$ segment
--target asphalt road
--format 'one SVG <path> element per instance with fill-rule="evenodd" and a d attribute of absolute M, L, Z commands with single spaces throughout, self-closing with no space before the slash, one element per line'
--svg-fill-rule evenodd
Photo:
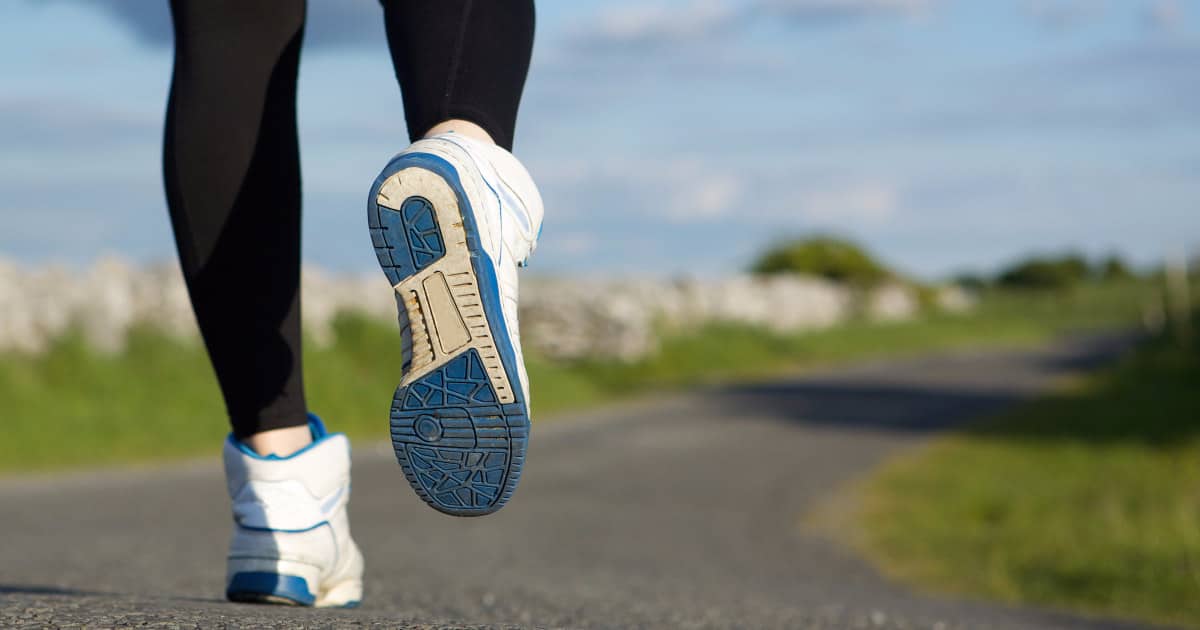
<path fill-rule="evenodd" d="M 0 481 L 0 627 L 139 625 L 149 627 L 283 626 L 545 627 L 940 628 L 1122 628 L 1131 626 L 1049 612 L 935 598 L 886 581 L 854 554 L 804 523 L 811 511 L 831 500 L 842 485 L 897 450 L 1050 386 L 1055 378 L 1111 357 L 1126 341 L 1092 337 L 1037 351 L 959 354 L 875 364 L 759 385 L 707 390 L 633 403 L 535 427 L 526 474 L 512 502 L 498 515 L 462 520 L 434 513 L 413 495 L 389 451 L 377 445 L 356 451 L 351 527 L 367 558 L 366 602 L 357 610 L 325 611 L 223 603 L 223 555 L 231 519 L 213 446 L 213 462 L 148 470 Z"/>

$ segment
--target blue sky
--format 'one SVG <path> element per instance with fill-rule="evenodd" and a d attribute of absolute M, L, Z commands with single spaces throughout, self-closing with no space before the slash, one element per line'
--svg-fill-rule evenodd
<path fill-rule="evenodd" d="M 833 232 L 855 237 L 902 270 L 932 278 L 965 269 L 989 269 L 1027 253 L 1076 249 L 1094 256 L 1116 251 L 1143 265 L 1200 241 L 1200 0 L 708 0 L 541 2 L 535 56 L 518 126 L 516 150 L 540 184 L 547 204 L 546 228 L 532 269 L 545 274 L 653 272 L 659 274 L 726 272 L 746 265 L 767 243 L 786 236 Z M 25 0 L 0 4 L 0 255 L 32 262 L 84 263 L 110 251 L 149 261 L 173 255 L 160 178 L 161 126 L 172 53 L 165 3 L 148 0 Z M 366 270 L 374 264 L 364 219 L 365 191 L 386 159 L 407 144 L 400 97 L 392 73 L 375 0 L 311 0 L 299 104 L 305 187 L 305 256 L 308 261 L 341 270 Z"/>

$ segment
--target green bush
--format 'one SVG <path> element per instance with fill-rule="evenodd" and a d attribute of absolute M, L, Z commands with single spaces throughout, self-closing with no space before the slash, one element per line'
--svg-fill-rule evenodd
<path fill-rule="evenodd" d="M 951 278 L 951 283 L 969 291 L 981 291 L 990 287 L 991 283 L 988 278 L 980 274 L 968 272 L 964 272 L 956 275 Z"/>
<path fill-rule="evenodd" d="M 847 240 L 834 237 L 820 236 L 787 241 L 772 247 L 757 260 L 752 267 L 752 271 L 759 274 L 798 273 L 820 276 L 837 282 L 865 285 L 875 284 L 893 276 L 892 272 L 876 260 L 861 247 Z"/>
<path fill-rule="evenodd" d="M 1001 272 L 996 281 L 999 286 L 1014 288 L 1047 289 L 1059 289 L 1068 288 L 1085 280 L 1092 274 L 1086 259 L 1079 255 L 1071 254 L 1055 258 L 1051 257 L 1033 257 L 1017 263 Z"/>
<path fill-rule="evenodd" d="M 1106 281 L 1125 280 L 1133 278 L 1133 273 L 1123 259 L 1116 255 L 1112 255 L 1102 262 L 1098 271 L 1099 278 Z"/>

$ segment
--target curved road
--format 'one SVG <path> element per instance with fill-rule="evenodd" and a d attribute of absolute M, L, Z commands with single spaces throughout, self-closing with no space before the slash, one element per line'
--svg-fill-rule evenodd
<path fill-rule="evenodd" d="M 934 598 L 888 582 L 852 553 L 800 525 L 806 514 L 836 493 L 838 487 L 898 449 L 1047 387 L 1054 378 L 1112 357 L 1128 340 L 1092 337 L 1037 351 L 954 354 L 864 366 L 751 386 L 715 389 L 622 405 L 536 429 L 525 478 L 512 503 L 499 514 L 479 519 L 455 519 L 432 512 L 413 495 L 388 450 L 378 447 L 357 450 L 351 523 L 368 560 L 366 602 L 356 611 L 323 611 L 229 604 L 220 601 L 229 514 L 214 447 L 214 462 L 150 471 L 0 481 L 0 627 L 64 625 L 175 627 L 181 626 L 644 627 L 839 628 L 1115 628 L 1128 626 L 1054 613 Z"/>

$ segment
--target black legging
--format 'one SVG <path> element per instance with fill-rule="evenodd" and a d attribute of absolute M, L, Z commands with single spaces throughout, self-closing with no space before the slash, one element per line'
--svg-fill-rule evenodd
<path fill-rule="evenodd" d="M 173 0 L 171 4 L 176 37 L 175 62 L 165 128 L 164 173 L 167 199 L 183 271 L 200 328 L 224 397 L 235 436 L 244 437 L 260 431 L 304 424 L 307 411 L 302 376 L 299 279 L 300 259 L 300 166 L 295 107 L 297 75 L 305 16 L 304 0 Z M 534 19 L 533 0 L 383 0 L 383 17 L 396 73 L 402 92 L 409 135 L 415 140 L 444 119 L 464 119 L 478 124 L 502 146 L 511 149 L 514 125 L 532 49 Z M 364 188 L 374 174 L 364 173 Z"/>

